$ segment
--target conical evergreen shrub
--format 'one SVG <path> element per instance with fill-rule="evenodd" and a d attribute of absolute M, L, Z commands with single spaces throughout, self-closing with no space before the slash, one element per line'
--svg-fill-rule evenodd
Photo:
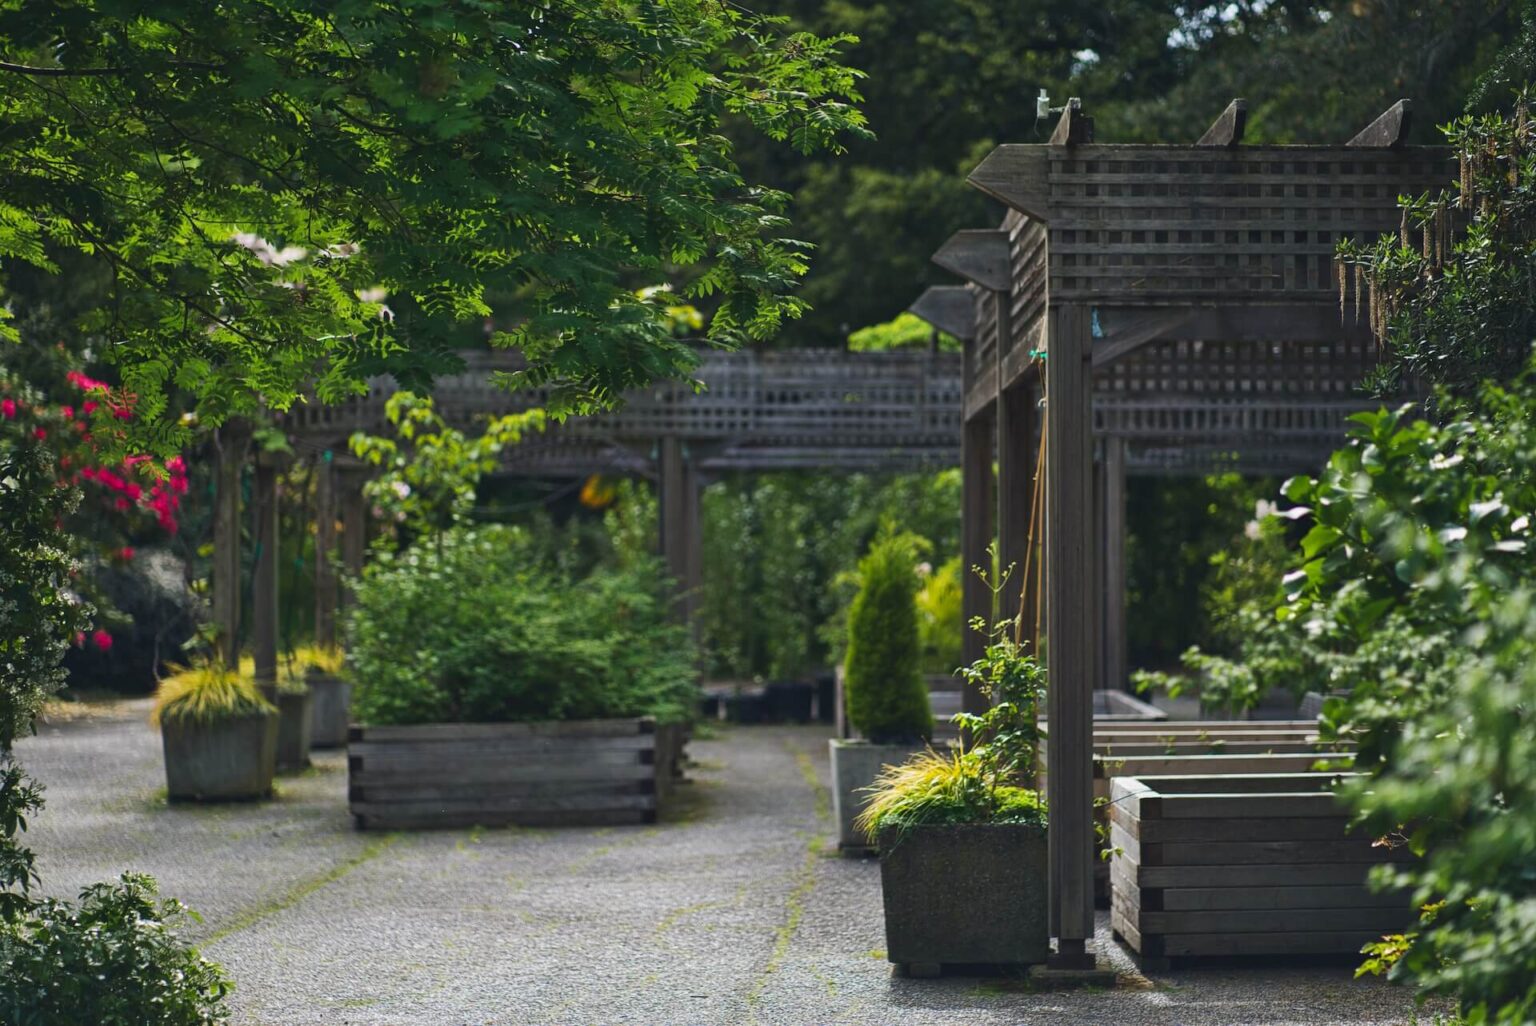
<path fill-rule="evenodd" d="M 931 738 L 933 721 L 926 685 L 921 670 L 921 649 L 916 595 L 920 585 L 915 571 L 920 540 L 911 534 L 899 534 L 886 530 L 877 537 L 859 564 L 860 587 L 850 609 L 845 667 L 845 699 L 848 718 L 853 727 L 868 740 L 878 743 L 916 743 Z"/>

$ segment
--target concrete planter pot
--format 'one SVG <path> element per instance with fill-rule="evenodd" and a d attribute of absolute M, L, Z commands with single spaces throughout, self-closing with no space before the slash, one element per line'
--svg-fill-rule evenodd
<path fill-rule="evenodd" d="M 349 681 L 337 676 L 311 671 L 305 677 L 311 693 L 311 748 L 331 748 L 344 747 L 347 740 L 347 729 L 349 724 L 351 685 Z"/>
<path fill-rule="evenodd" d="M 1044 963 L 1049 955 L 1047 831 L 1044 827 L 1019 824 L 972 824 L 883 829 L 879 841 L 888 958 L 910 976 L 939 976 L 946 968 L 1011 967 Z"/>
<path fill-rule="evenodd" d="M 276 701 L 279 711 L 279 727 L 276 757 L 276 769 L 281 772 L 293 772 L 302 770 L 310 766 L 309 752 L 312 734 L 312 696 L 309 691 L 299 692 L 279 692 Z"/>
<path fill-rule="evenodd" d="M 883 766 L 903 763 L 915 753 L 923 750 L 923 746 L 875 744 L 866 741 L 833 739 L 829 743 L 834 818 L 838 826 L 838 846 L 841 851 L 852 853 L 866 853 L 874 850 L 870 840 L 855 829 L 854 822 L 871 797 L 864 790 L 872 785 Z"/>
<path fill-rule="evenodd" d="M 228 718 L 207 723 L 167 721 L 161 724 L 167 779 L 169 801 L 245 801 L 271 797 L 280 717 L 269 713 Z"/>

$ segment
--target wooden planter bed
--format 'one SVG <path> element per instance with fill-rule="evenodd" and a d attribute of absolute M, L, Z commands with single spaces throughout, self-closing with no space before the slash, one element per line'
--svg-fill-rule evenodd
<path fill-rule="evenodd" d="M 404 829 L 515 825 L 529 826 L 608 825 L 654 822 L 659 802 L 670 790 L 683 736 L 677 728 L 661 727 L 649 718 L 556 722 L 496 724 L 443 724 L 350 728 L 348 752 L 350 810 L 359 829 Z"/>
<path fill-rule="evenodd" d="M 1320 759 L 1346 759 L 1348 754 L 1319 742 L 1315 723 L 1258 726 L 1248 721 L 1171 721 L 1151 724 L 1094 724 L 1093 794 L 1096 802 L 1095 819 L 1106 838 L 1110 829 L 1108 805 L 1112 778 L 1157 775 L 1226 775 L 1262 773 L 1304 773 L 1312 770 Z M 1112 885 L 1109 862 L 1101 859 L 1094 864 L 1095 902 L 1101 907 L 1109 907 Z M 1040 781 L 1045 779 L 1047 741 L 1040 748 Z"/>
<path fill-rule="evenodd" d="M 1407 896 L 1374 894 L 1365 885 L 1373 865 L 1410 858 L 1404 848 L 1375 847 L 1372 837 L 1348 831 L 1349 815 L 1330 791 L 1336 773 L 1211 776 L 1118 777 L 1113 780 L 1110 808 L 1111 843 L 1121 851 L 1112 860 L 1112 927 L 1117 937 L 1148 962 L 1216 956 L 1356 954 L 1363 944 L 1408 927 L 1414 918 Z"/>

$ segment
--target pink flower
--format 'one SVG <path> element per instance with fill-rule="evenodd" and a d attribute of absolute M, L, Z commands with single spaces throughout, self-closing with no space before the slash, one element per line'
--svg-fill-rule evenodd
<path fill-rule="evenodd" d="M 136 501 L 140 499 L 142 495 L 142 490 L 141 486 L 135 483 L 128 483 L 124 489 L 126 493 L 131 500 Z"/>
<path fill-rule="evenodd" d="M 88 400 L 82 404 L 82 409 L 85 415 L 90 416 L 98 407 L 98 403 L 93 400 Z"/>
<path fill-rule="evenodd" d="M 119 550 L 118 557 L 123 561 L 128 561 L 133 559 L 135 554 L 134 548 L 130 546 L 124 546 Z"/>
<path fill-rule="evenodd" d="M 183 473 L 185 470 L 185 461 L 181 455 L 175 455 L 166 462 L 166 469 L 174 475 Z"/>
<path fill-rule="evenodd" d="M 42 427 L 36 427 L 33 433 L 35 438 L 41 440 L 46 439 L 47 435 L 46 429 Z"/>
<path fill-rule="evenodd" d="M 17 411 L 17 405 L 14 399 L 8 397 L 0 400 L 0 415 L 3 415 L 5 419 L 14 419 Z"/>
<path fill-rule="evenodd" d="M 81 631 L 76 631 L 74 642 L 77 647 L 83 647 L 85 640 L 85 634 Z"/>
<path fill-rule="evenodd" d="M 60 409 L 61 415 L 66 419 L 74 419 L 74 408 L 69 405 L 63 405 Z"/>
<path fill-rule="evenodd" d="M 128 500 L 120 497 L 115 502 L 115 508 L 119 511 L 127 511 L 131 506 Z"/>
<path fill-rule="evenodd" d="M 110 634 L 104 630 L 98 629 L 90 636 L 93 643 L 99 650 L 104 652 L 110 650 L 113 644 L 113 640 Z"/>

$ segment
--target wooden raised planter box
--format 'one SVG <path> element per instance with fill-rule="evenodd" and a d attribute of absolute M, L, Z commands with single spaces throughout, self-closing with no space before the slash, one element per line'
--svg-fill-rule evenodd
<path fill-rule="evenodd" d="M 1350 815 L 1330 791 L 1337 773 L 1232 775 L 1228 776 L 1118 777 L 1113 781 L 1110 808 L 1111 843 L 1121 851 L 1112 860 L 1113 892 L 1111 920 L 1114 934 L 1147 962 L 1216 956 L 1357 954 L 1363 944 L 1410 926 L 1415 917 L 1407 896 L 1372 893 L 1365 882 L 1372 866 L 1411 858 L 1404 848 L 1377 847 L 1370 836 L 1348 830 Z"/>
<path fill-rule="evenodd" d="M 682 743 L 681 731 L 646 718 L 499 724 L 440 724 L 349 728 L 348 758 L 350 810 L 359 829 L 405 829 L 516 825 L 524 826 L 609 825 L 655 822 L 659 800 L 670 791 L 674 764 Z"/>

